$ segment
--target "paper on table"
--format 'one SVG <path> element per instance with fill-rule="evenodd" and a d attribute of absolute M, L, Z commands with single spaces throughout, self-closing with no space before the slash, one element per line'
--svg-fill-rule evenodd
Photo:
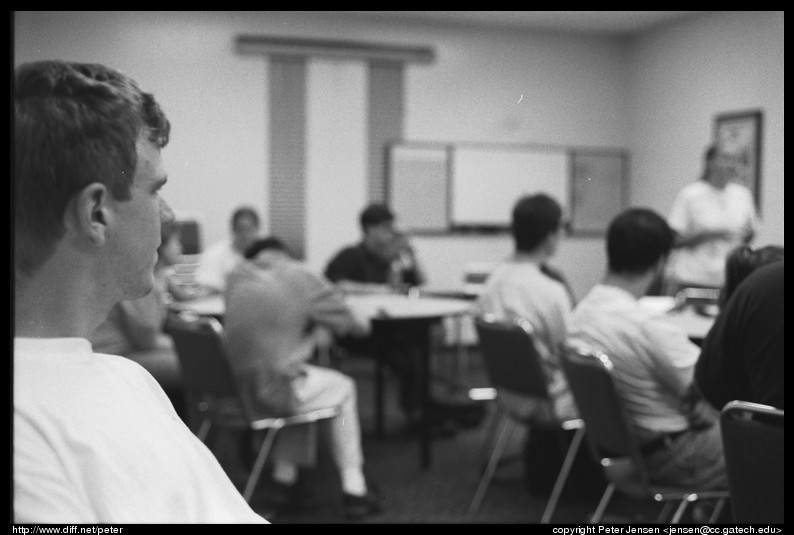
<path fill-rule="evenodd" d="M 671 311 L 674 307 L 676 303 L 674 297 L 670 296 L 644 296 L 639 299 L 640 305 L 647 309 L 655 311 L 661 314 Z"/>

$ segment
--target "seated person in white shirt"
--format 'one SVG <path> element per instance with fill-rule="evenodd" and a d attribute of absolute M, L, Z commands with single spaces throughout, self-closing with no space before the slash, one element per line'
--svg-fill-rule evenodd
<path fill-rule="evenodd" d="M 152 290 L 161 222 L 173 219 L 173 213 L 158 192 L 168 179 L 160 153 L 169 140 L 170 124 L 152 94 L 141 91 L 134 80 L 104 65 L 53 61 L 20 64 L 15 71 L 14 165 L 15 267 L 13 394 L 13 522 L 43 524 L 196 523 L 267 523 L 245 501 L 212 453 L 178 417 L 162 388 L 144 368 L 125 357 L 93 353 L 88 337 L 118 301 L 142 297 Z"/>
<path fill-rule="evenodd" d="M 489 276 L 477 303 L 480 314 L 489 314 L 501 319 L 523 318 L 533 326 L 535 334 L 534 341 L 547 375 L 549 393 L 552 399 L 552 406 L 538 403 L 536 399 L 528 398 L 509 392 L 499 392 L 505 402 L 509 403 L 519 412 L 553 420 L 578 418 L 578 412 L 559 361 L 559 346 L 567 336 L 567 324 L 573 305 L 569 291 L 564 283 L 548 274 L 544 267 L 555 254 L 562 234 L 562 210 L 557 201 L 545 194 L 536 194 L 518 199 L 512 211 L 511 228 L 515 249 L 514 255 L 502 262 Z"/>
<path fill-rule="evenodd" d="M 195 280 L 198 285 L 209 293 L 222 293 L 226 285 L 226 277 L 234 267 L 243 257 L 244 253 L 258 237 L 260 232 L 260 221 L 258 213 L 254 208 L 247 206 L 241 206 L 234 210 L 230 222 L 231 235 L 209 246 L 201 255 L 195 275 Z"/>
<path fill-rule="evenodd" d="M 634 208 L 625 211 L 612 220 L 608 228 L 606 245 L 608 262 L 606 274 L 575 307 L 569 321 L 569 336 L 605 353 L 612 362 L 618 390 L 621 395 L 629 422 L 636 432 L 652 483 L 699 487 L 703 489 L 726 489 L 727 481 L 717 412 L 699 395 L 694 383 L 694 369 L 701 351 L 681 327 L 668 322 L 660 313 L 640 305 L 639 301 L 663 268 L 674 241 L 674 232 L 658 213 L 644 208 Z"/>

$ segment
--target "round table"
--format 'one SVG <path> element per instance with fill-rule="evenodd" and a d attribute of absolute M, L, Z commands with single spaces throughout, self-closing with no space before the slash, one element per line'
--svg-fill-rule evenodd
<path fill-rule="evenodd" d="M 416 342 L 422 351 L 424 370 L 421 384 L 422 396 L 422 423 L 420 461 L 423 468 L 428 468 L 431 463 L 431 445 L 432 439 L 429 407 L 431 362 L 433 355 L 432 338 L 431 334 L 433 325 L 445 318 L 462 316 L 474 313 L 474 306 L 471 300 L 446 297 L 435 297 L 419 294 L 406 295 L 398 294 L 351 294 L 344 297 L 353 312 L 361 317 L 369 319 L 375 331 L 379 324 L 391 329 L 406 329 L 417 336 Z M 220 295 L 212 295 L 189 301 L 172 303 L 171 308 L 178 311 L 186 311 L 201 315 L 208 315 L 218 318 L 222 321 L 225 311 L 224 298 Z M 383 393 L 383 358 L 376 354 L 377 369 L 376 374 L 376 422 L 378 434 L 382 434 L 384 406 Z"/>

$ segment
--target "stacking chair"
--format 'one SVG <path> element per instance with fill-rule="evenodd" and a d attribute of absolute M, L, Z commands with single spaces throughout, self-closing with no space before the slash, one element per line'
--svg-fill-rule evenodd
<path fill-rule="evenodd" d="M 765 405 L 741 401 L 731 401 L 725 405 L 720 414 L 720 422 L 734 521 L 741 524 L 784 524 L 784 410 Z"/>
<path fill-rule="evenodd" d="M 613 376 L 613 366 L 607 355 L 580 342 L 569 340 L 562 346 L 561 359 L 571 390 L 587 429 L 587 438 L 593 454 L 602 467 L 608 484 L 589 522 L 596 523 L 600 521 L 616 489 L 635 499 L 648 500 L 664 504 L 656 522 L 679 523 L 689 504 L 702 499 L 713 499 L 718 501 L 708 522 L 714 522 L 718 517 L 729 495 L 727 491 L 704 491 L 700 489 L 654 484 L 650 482 L 645 463 L 633 430 L 624 411 L 624 406 L 615 384 Z"/>
<path fill-rule="evenodd" d="M 167 319 L 166 330 L 173 339 L 182 370 L 187 398 L 200 423 L 197 435 L 204 442 L 212 426 L 235 430 L 246 430 L 265 434 L 245 485 L 243 495 L 246 501 L 250 500 L 279 430 L 287 426 L 304 425 L 335 417 L 338 413 L 337 407 L 325 408 L 289 416 L 254 417 L 242 396 L 228 359 L 224 331 L 219 321 L 215 318 L 184 313 L 171 313 Z"/>
<path fill-rule="evenodd" d="M 583 420 L 553 421 L 541 419 L 529 420 L 513 411 L 509 406 L 501 401 L 498 391 L 507 391 L 534 398 L 551 405 L 544 372 L 541 365 L 541 358 L 536 349 L 531 325 L 524 320 L 501 321 L 487 316 L 475 318 L 475 326 L 488 380 L 497 393 L 495 401 L 497 411 L 487 431 L 485 449 L 489 451 L 486 465 L 469 508 L 469 514 L 473 517 L 477 514 L 484 499 L 496 470 L 508 445 L 510 437 L 517 426 L 525 426 L 528 434 L 534 428 L 550 428 L 561 433 L 570 430 L 576 430 L 568 449 L 542 516 L 541 523 L 548 523 L 552 517 L 584 435 Z M 494 435 L 498 426 L 498 434 Z"/>

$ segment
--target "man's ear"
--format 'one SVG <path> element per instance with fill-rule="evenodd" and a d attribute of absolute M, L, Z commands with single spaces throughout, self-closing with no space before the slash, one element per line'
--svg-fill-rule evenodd
<path fill-rule="evenodd" d="M 111 214 L 109 203 L 111 199 L 110 193 L 104 184 L 98 183 L 91 183 L 80 191 L 74 198 L 71 204 L 70 214 L 67 214 L 67 227 L 72 226 L 77 233 L 96 245 L 104 245 L 107 238 L 108 224 Z"/>

